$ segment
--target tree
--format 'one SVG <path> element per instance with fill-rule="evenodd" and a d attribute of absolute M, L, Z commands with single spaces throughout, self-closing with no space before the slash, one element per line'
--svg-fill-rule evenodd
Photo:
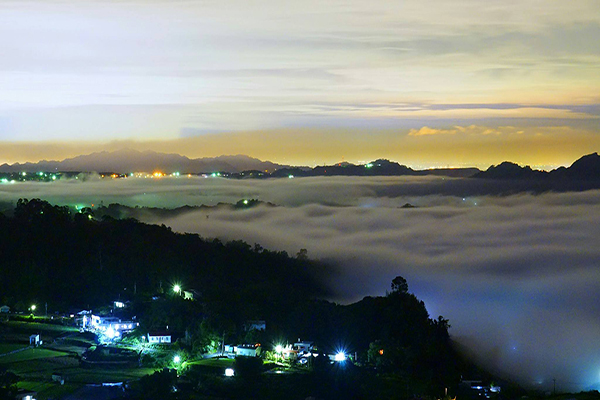
<path fill-rule="evenodd" d="M 302 260 L 304 261 L 308 260 L 308 253 L 307 249 L 302 248 L 297 254 L 296 257 L 298 260 Z"/>
<path fill-rule="evenodd" d="M 408 293 L 408 284 L 405 278 L 401 277 L 402 276 L 397 276 L 397 277 L 393 279 L 391 284 L 392 292 L 399 293 Z"/>

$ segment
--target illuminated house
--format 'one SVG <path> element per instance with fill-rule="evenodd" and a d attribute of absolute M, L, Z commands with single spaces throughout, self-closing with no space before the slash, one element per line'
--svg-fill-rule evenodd
<path fill-rule="evenodd" d="M 136 328 L 140 324 L 138 322 L 130 321 L 123 321 L 119 318 L 111 316 L 106 317 L 94 315 L 92 315 L 89 318 L 84 316 L 84 328 L 93 329 L 98 331 L 105 332 L 109 330 L 120 333 L 117 336 L 131 331 Z"/>
<path fill-rule="evenodd" d="M 171 344 L 172 342 L 172 335 L 170 332 L 166 331 L 157 331 L 153 332 L 149 332 L 148 335 L 148 343 L 153 344 Z"/>
<path fill-rule="evenodd" d="M 259 356 L 261 352 L 261 348 L 259 344 L 254 344 L 256 345 L 239 345 L 234 347 L 234 352 L 237 356 L 254 357 Z"/>

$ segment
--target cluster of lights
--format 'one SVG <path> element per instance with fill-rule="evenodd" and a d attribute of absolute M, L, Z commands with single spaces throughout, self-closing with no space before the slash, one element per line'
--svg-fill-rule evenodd
<path fill-rule="evenodd" d="M 173 177 L 177 178 L 183 175 L 179 172 L 179 171 L 168 174 L 169 173 L 164 173 L 160 171 L 155 171 L 157 172 L 149 173 L 151 174 L 140 172 L 131 173 L 124 175 L 125 178 L 129 177 L 144 178 L 162 178 Z M 192 174 L 187 174 L 187 177 L 190 178 L 192 177 Z"/>

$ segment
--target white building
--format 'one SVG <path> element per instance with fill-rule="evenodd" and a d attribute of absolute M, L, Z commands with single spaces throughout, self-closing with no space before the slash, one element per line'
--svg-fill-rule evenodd
<path fill-rule="evenodd" d="M 153 344 L 171 344 L 172 342 L 172 334 L 169 332 L 149 332 L 148 335 L 148 343 Z"/>
<path fill-rule="evenodd" d="M 234 347 L 234 353 L 238 356 L 255 357 L 260 355 L 261 349 L 260 345 L 239 345 Z"/>
<path fill-rule="evenodd" d="M 118 332 L 120 336 L 120 334 L 129 332 L 136 328 L 139 324 L 138 322 L 130 321 L 124 321 L 117 317 L 110 316 L 106 317 L 94 315 L 92 313 L 91 317 L 84 316 L 83 321 L 83 327 L 89 329 L 105 332 L 111 329 L 115 332 Z"/>

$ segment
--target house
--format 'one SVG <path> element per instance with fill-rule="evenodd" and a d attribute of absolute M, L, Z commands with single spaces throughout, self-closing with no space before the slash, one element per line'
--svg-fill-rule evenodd
<path fill-rule="evenodd" d="M 239 345 L 234 348 L 234 353 L 235 351 L 236 356 L 255 357 L 259 356 L 261 352 L 261 348 L 260 344 L 256 344 L 254 345 Z"/>
<path fill-rule="evenodd" d="M 148 343 L 153 344 L 171 344 L 172 342 L 172 333 L 167 331 L 156 331 L 154 332 L 149 332 L 148 335 Z"/>
<path fill-rule="evenodd" d="M 250 331 L 254 330 L 261 331 L 265 331 L 266 329 L 266 322 L 263 320 L 254 320 L 252 321 L 247 321 L 244 327 L 246 331 Z"/>
<path fill-rule="evenodd" d="M 313 350 L 314 342 L 310 341 L 301 341 L 294 343 L 293 348 L 295 350 L 301 355 L 302 354 L 309 353 Z"/>
<path fill-rule="evenodd" d="M 9 313 L 10 311 L 10 307 L 6 305 L 4 305 L 0 307 L 0 313 Z"/>
<path fill-rule="evenodd" d="M 114 301 L 113 304 L 113 308 L 115 309 L 119 308 L 123 308 L 127 307 L 127 302 L 118 301 Z"/>
<path fill-rule="evenodd" d="M 112 328 L 113 331 L 117 331 L 121 333 L 129 332 L 136 328 L 140 323 L 132 321 L 124 321 L 117 317 L 111 316 L 102 316 L 92 315 L 90 320 L 86 320 L 85 316 L 84 318 L 84 329 L 87 324 L 85 324 L 86 321 L 90 321 L 90 325 L 87 329 L 93 329 L 104 332 Z"/>
<path fill-rule="evenodd" d="M 29 337 L 29 344 L 35 346 L 41 345 L 42 343 L 42 341 L 40 339 L 40 335 L 38 334 L 34 334 Z"/>

